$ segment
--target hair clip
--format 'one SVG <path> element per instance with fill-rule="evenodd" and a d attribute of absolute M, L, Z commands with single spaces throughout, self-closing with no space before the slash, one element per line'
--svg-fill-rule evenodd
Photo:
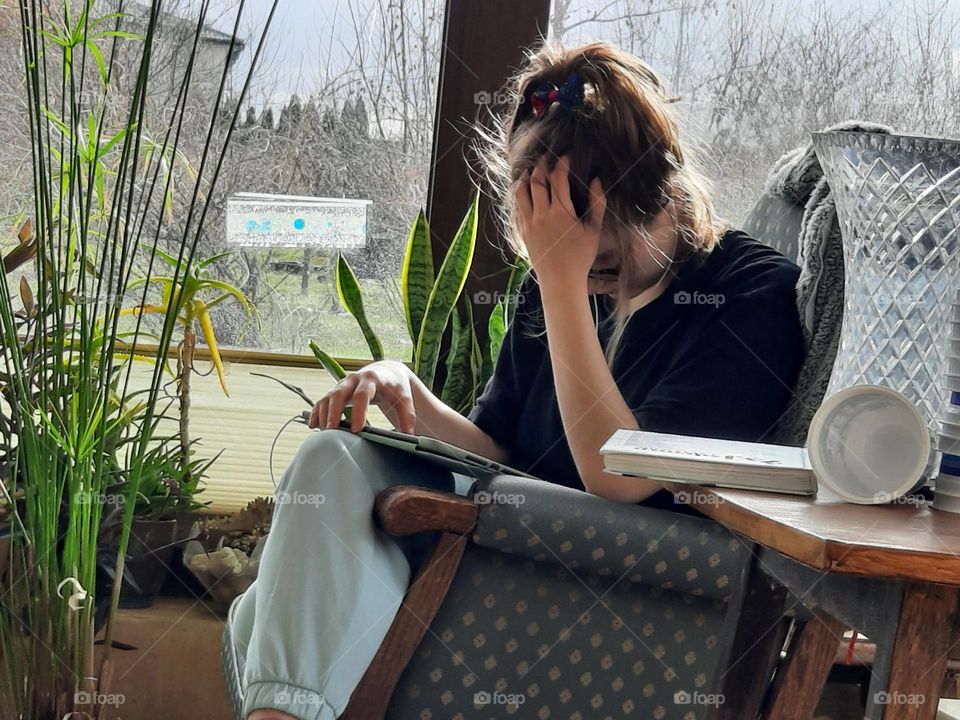
<path fill-rule="evenodd" d="M 540 119 L 545 116 L 553 103 L 557 103 L 569 113 L 578 109 L 583 105 L 584 93 L 583 84 L 579 79 L 576 73 L 572 73 L 564 84 L 558 87 L 548 82 L 543 82 L 530 96 L 530 101 L 535 119 Z"/>

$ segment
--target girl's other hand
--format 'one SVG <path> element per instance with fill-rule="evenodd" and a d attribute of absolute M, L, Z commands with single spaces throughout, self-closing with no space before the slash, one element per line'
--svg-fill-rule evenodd
<path fill-rule="evenodd" d="M 578 219 L 570 196 L 569 163 L 566 156 L 559 159 L 552 170 L 548 170 L 547 158 L 543 155 L 533 172 L 522 177 L 515 190 L 515 199 L 521 236 L 529 254 L 531 264 L 540 282 L 585 283 L 598 254 L 601 230 L 605 209 L 605 198 L 599 178 L 593 178 L 589 185 L 590 193 L 590 207 L 583 220 Z"/>
<path fill-rule="evenodd" d="M 317 402 L 313 409 L 308 423 L 311 428 L 330 429 L 338 427 L 344 408 L 348 405 L 352 406 L 351 431 L 358 432 L 364 428 L 369 404 L 377 405 L 398 431 L 414 434 L 416 417 L 412 386 L 412 372 L 403 363 L 395 361 L 380 361 L 371 364 L 358 371 L 349 374 Z"/>

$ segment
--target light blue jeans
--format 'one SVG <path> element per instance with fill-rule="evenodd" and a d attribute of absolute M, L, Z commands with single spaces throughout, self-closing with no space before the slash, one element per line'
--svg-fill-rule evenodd
<path fill-rule="evenodd" d="M 342 430 L 323 430 L 306 439 L 287 470 L 278 489 L 272 527 L 263 552 L 256 582 L 232 604 L 229 615 L 229 635 L 242 680 L 244 718 L 256 708 L 278 709 L 302 720 L 333 720 L 345 710 L 352 693 L 384 639 L 411 581 L 411 564 L 406 555 L 415 553 L 415 544 L 403 546 L 374 525 L 372 512 L 376 495 L 390 485 L 411 484 L 464 492 L 470 481 L 409 454 L 376 444 Z"/>

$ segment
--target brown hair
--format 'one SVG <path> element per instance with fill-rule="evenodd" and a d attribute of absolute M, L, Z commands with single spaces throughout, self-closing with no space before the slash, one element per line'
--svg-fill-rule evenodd
<path fill-rule="evenodd" d="M 571 49 L 548 42 L 529 54 L 525 65 L 506 86 L 511 99 L 493 130 L 481 130 L 485 173 L 496 194 L 499 215 L 507 241 L 515 253 L 525 258 L 525 248 L 513 222 L 515 184 L 546 155 L 550 168 L 564 154 L 569 157 L 571 193 L 576 211 L 582 217 L 589 204 L 589 182 L 599 177 L 606 196 L 605 226 L 618 237 L 625 262 L 630 262 L 630 247 L 663 210 L 667 211 L 678 237 L 676 261 L 711 250 L 726 226 L 715 216 L 709 186 L 691 158 L 685 155 L 679 141 L 679 128 L 663 86 L 655 71 L 638 58 L 607 43 L 595 43 Z M 573 75 L 572 83 L 582 87 L 582 102 L 572 110 L 554 101 L 539 118 L 535 112 L 530 96 L 542 87 L 563 87 Z M 630 313 L 626 302 L 619 302 L 613 334 L 607 348 L 607 362 L 612 363 Z M 626 299 L 625 286 L 620 295 Z"/>

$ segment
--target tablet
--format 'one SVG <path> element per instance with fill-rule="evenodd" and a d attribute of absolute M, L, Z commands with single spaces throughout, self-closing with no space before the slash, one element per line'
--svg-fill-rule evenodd
<path fill-rule="evenodd" d="M 504 474 L 536 479 L 534 476 L 503 464 L 434 438 L 403 433 L 392 429 L 378 428 L 368 425 L 357 434 L 369 440 L 410 453 L 455 473 L 477 478 L 493 474 Z M 342 421 L 339 428 L 351 432 L 349 421 Z M 309 420 L 310 411 L 304 411 L 302 417 L 305 422 Z"/>

